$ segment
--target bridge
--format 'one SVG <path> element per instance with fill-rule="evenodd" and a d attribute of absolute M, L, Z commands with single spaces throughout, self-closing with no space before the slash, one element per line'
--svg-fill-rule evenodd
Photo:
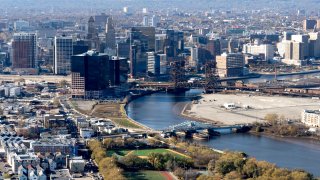
<path fill-rule="evenodd" d="M 219 126 L 208 123 L 204 123 L 193 121 L 187 121 L 182 123 L 170 126 L 169 127 L 162 130 L 161 131 L 165 133 L 170 132 L 188 132 L 193 131 L 208 130 L 212 130 L 221 133 L 230 133 L 234 130 L 238 130 L 244 127 L 244 125 L 237 125 L 223 126 Z"/>

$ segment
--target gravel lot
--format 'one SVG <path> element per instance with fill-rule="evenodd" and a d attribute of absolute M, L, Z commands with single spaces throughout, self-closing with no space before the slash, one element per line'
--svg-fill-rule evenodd
<path fill-rule="evenodd" d="M 266 114 L 271 113 L 276 113 L 280 116 L 282 115 L 289 119 L 295 120 L 300 119 L 301 113 L 303 109 L 311 109 L 313 110 L 320 109 L 320 100 L 317 100 L 309 98 L 298 98 L 274 96 L 258 96 L 246 94 L 236 94 L 238 95 L 230 94 L 226 95 L 222 94 L 211 94 L 209 95 L 203 95 L 201 100 L 196 104 L 192 104 L 190 110 L 186 110 L 188 115 L 197 118 L 203 118 L 209 120 L 216 121 L 227 125 L 252 123 L 258 121 L 262 121 Z M 224 106 L 225 103 L 234 103 L 237 108 L 233 109 L 226 109 Z"/>

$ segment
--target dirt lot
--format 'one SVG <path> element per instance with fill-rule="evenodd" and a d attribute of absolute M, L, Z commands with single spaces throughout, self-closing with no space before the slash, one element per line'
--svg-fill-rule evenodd
<path fill-rule="evenodd" d="M 282 115 L 290 119 L 295 120 L 299 120 L 303 109 L 320 109 L 320 100 L 316 100 L 309 98 L 297 98 L 274 96 L 257 96 L 246 94 L 237 94 L 239 95 L 230 94 L 226 95 L 222 94 L 212 94 L 210 95 L 203 95 L 203 98 L 197 103 L 192 104 L 190 110 L 186 110 L 185 113 L 192 117 L 199 118 L 203 118 L 209 120 L 216 121 L 227 125 L 238 124 L 252 123 L 258 121 L 262 121 L 266 114 L 271 113 L 276 113 L 281 116 Z M 234 109 L 226 109 L 224 106 L 225 103 L 234 103 L 237 107 Z"/>

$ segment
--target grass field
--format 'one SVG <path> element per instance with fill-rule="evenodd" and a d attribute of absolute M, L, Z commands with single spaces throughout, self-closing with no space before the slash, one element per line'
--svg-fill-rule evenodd
<path fill-rule="evenodd" d="M 147 156 L 151 153 L 168 153 L 173 155 L 177 158 L 187 158 L 187 156 L 185 156 L 177 152 L 167 149 L 162 149 L 158 148 L 160 149 L 153 149 L 135 150 L 121 150 L 115 151 L 113 150 L 107 151 L 107 155 L 110 156 L 112 156 L 113 153 L 115 153 L 121 156 L 124 156 L 130 153 L 131 153 L 138 156 L 142 157 L 146 157 Z"/>
<path fill-rule="evenodd" d="M 166 176 L 161 172 L 159 171 L 140 171 L 138 172 L 127 172 L 125 173 L 125 177 L 129 180 L 167 180 Z"/>

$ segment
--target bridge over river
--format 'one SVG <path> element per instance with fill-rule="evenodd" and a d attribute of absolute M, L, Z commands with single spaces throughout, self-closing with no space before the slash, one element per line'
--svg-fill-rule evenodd
<path fill-rule="evenodd" d="M 167 128 L 160 130 L 164 133 L 177 132 L 194 132 L 204 130 L 210 130 L 215 132 L 222 133 L 222 134 L 234 132 L 243 128 L 245 126 L 243 125 L 239 125 L 223 126 L 219 126 L 212 124 L 208 123 L 204 123 L 193 121 L 187 121 L 182 123 L 170 126 Z"/>

